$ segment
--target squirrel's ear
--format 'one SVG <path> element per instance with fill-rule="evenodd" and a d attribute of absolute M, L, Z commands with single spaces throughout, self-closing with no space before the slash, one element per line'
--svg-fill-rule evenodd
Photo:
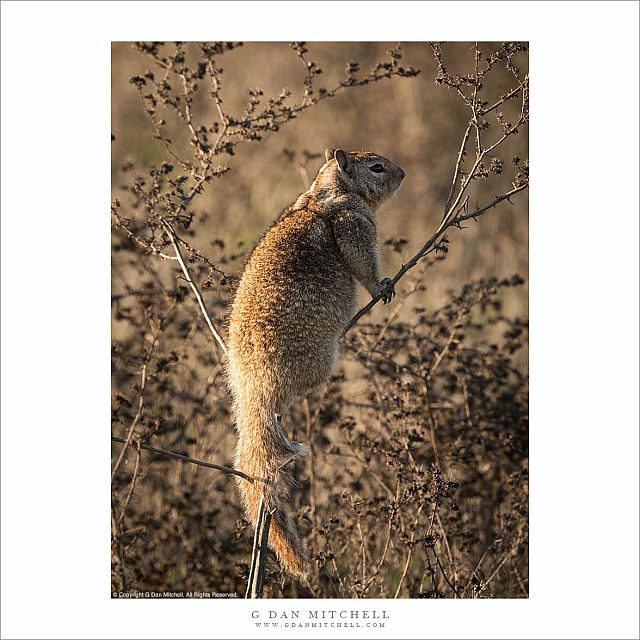
<path fill-rule="evenodd" d="M 341 149 L 336 149 L 334 153 L 334 157 L 339 165 L 340 170 L 345 170 L 349 163 L 349 159 L 347 153 Z"/>
<path fill-rule="evenodd" d="M 328 162 L 333 159 L 334 155 L 334 153 L 332 150 L 328 149 L 326 149 L 325 152 L 325 160 Z"/>

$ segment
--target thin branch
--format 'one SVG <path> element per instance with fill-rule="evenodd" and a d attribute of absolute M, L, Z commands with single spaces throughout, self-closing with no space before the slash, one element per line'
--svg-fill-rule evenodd
<path fill-rule="evenodd" d="M 388 520 L 388 524 L 385 544 L 380 558 L 374 570 L 367 583 L 363 585 L 361 595 L 364 595 L 371 585 L 380 571 L 385 561 L 390 544 L 393 525 L 393 518 L 390 516 Z M 400 481 L 398 478 L 396 482 L 395 503 L 397 504 L 399 498 L 400 486 Z"/>
<path fill-rule="evenodd" d="M 457 588 L 458 580 L 458 574 L 455 565 L 453 556 L 446 532 L 442 523 L 441 519 L 437 510 L 436 511 L 436 519 L 441 530 L 446 550 L 449 557 L 450 566 L 453 572 L 453 581 Z"/>
<path fill-rule="evenodd" d="M 140 444 L 137 445 L 136 452 L 136 460 L 132 477 L 126 498 L 121 508 L 120 515 L 118 519 L 117 526 L 119 528 L 124 519 L 125 513 L 133 494 L 138 477 L 139 474 L 141 457 L 140 450 Z"/>
<path fill-rule="evenodd" d="M 125 562 L 124 555 L 120 539 L 120 535 L 119 528 L 116 522 L 115 506 L 112 499 L 111 509 L 112 537 L 112 556 L 115 561 L 121 584 L 121 590 L 125 592 L 127 585 L 125 570 Z"/>
<path fill-rule="evenodd" d="M 470 213 L 464 215 L 458 216 L 454 219 L 453 224 L 457 224 L 471 218 L 475 218 L 483 214 L 488 210 L 496 206 L 501 202 L 505 200 L 509 200 L 510 197 L 519 192 L 522 191 L 528 187 L 528 183 L 523 183 L 504 194 L 495 198 L 490 204 L 479 208 Z"/>
<path fill-rule="evenodd" d="M 483 587 L 486 587 L 489 583 L 495 576 L 500 569 L 511 556 L 514 555 L 517 550 L 520 539 L 518 539 L 512 548 L 512 549 L 505 553 L 502 559 L 500 560 L 495 568 L 486 580 L 483 581 Z"/>
<path fill-rule="evenodd" d="M 151 243 L 144 240 L 131 231 L 126 225 L 126 224 L 115 211 L 115 210 L 112 206 L 113 226 L 116 228 L 123 230 L 128 237 L 130 239 L 144 249 L 155 255 L 157 255 L 168 260 L 177 260 L 177 258 L 164 253 Z"/>
<path fill-rule="evenodd" d="M 485 550 L 479 560 L 474 569 L 471 573 L 468 580 L 465 585 L 462 591 L 464 593 L 466 592 L 478 570 L 480 569 L 481 565 L 491 548 L 490 544 Z"/>
<path fill-rule="evenodd" d="M 483 116 L 489 113 L 494 110 L 512 97 L 514 97 L 518 92 L 524 88 L 528 81 L 528 76 L 526 76 L 523 82 L 520 83 L 520 84 L 503 96 L 491 106 L 481 111 L 479 115 Z"/>
<path fill-rule="evenodd" d="M 255 530 L 250 573 L 245 598 L 253 598 L 258 599 L 262 597 L 264 582 L 266 557 L 268 550 L 268 539 L 271 519 L 276 509 L 270 511 L 266 508 L 264 494 L 260 502 L 258 517 Z"/>
<path fill-rule="evenodd" d="M 472 125 L 470 121 L 463 136 L 463 138 L 457 158 L 453 177 L 449 193 L 444 207 L 443 218 L 443 222 L 447 217 L 450 210 L 451 203 L 464 157 L 466 146 Z"/>
<path fill-rule="evenodd" d="M 361 544 L 361 551 L 362 565 L 361 569 L 362 577 L 362 583 L 364 584 L 366 577 L 366 546 L 365 542 L 364 533 L 361 524 L 361 517 L 362 516 L 358 515 L 357 525 L 360 536 Z"/>
<path fill-rule="evenodd" d="M 409 549 L 401 578 L 394 595 L 394 599 L 397 599 L 407 574 L 413 552 L 414 544 L 416 533 L 416 529 L 418 522 L 424 503 L 421 503 L 417 510 L 416 518 L 415 518 L 410 539 L 408 543 Z"/>
<path fill-rule="evenodd" d="M 305 413 L 306 425 L 306 436 L 309 449 L 309 454 L 307 457 L 307 466 L 309 478 L 309 502 L 311 514 L 315 514 L 316 509 L 315 492 L 316 482 L 314 464 L 315 457 L 313 431 L 313 424 L 319 412 L 319 406 L 312 417 L 308 397 L 304 397 L 303 404 Z"/>
<path fill-rule="evenodd" d="M 433 547 L 432 550 L 438 566 L 445 580 L 450 588 L 458 599 L 460 599 L 461 595 L 449 579 L 444 570 L 444 568 L 435 550 L 435 547 Z"/>
<path fill-rule="evenodd" d="M 191 287 L 198 302 L 203 316 L 213 336 L 223 351 L 226 357 L 229 357 L 227 348 L 222 338 L 216 329 L 207 310 L 202 296 L 198 287 L 192 277 L 189 269 L 184 259 L 175 236 L 173 229 L 169 223 L 165 219 L 160 219 L 172 244 L 178 261 L 181 267 L 187 281 Z"/>
<path fill-rule="evenodd" d="M 185 455 L 172 451 L 161 449 L 143 444 L 141 444 L 141 448 L 147 451 L 163 456 L 176 459 L 197 465 L 218 470 L 228 474 L 238 476 L 251 483 L 263 480 L 262 478 L 251 476 L 232 468 L 216 464 L 195 459 Z M 126 444 L 125 440 L 116 436 L 111 436 L 112 441 Z"/>
<path fill-rule="evenodd" d="M 343 595 L 344 598 L 348 592 L 346 588 L 343 580 L 340 574 L 337 564 L 335 560 L 335 555 L 332 550 L 331 555 L 332 553 L 331 561 L 335 572 L 338 578 L 338 579 Z"/>
<path fill-rule="evenodd" d="M 390 544 L 392 528 L 392 521 L 390 518 L 387 529 L 386 540 L 383 549 L 382 553 L 376 567 L 369 578 L 368 582 L 364 585 L 362 591 L 362 595 L 364 595 L 375 579 L 383 565 L 385 561 L 386 557 Z"/>
<path fill-rule="evenodd" d="M 433 375 L 449 351 L 461 326 L 461 322 L 462 316 L 466 313 L 466 309 L 462 309 L 457 315 L 454 323 L 447 340 L 441 351 L 436 356 L 436 358 L 425 379 L 427 382 L 430 381 Z"/>
<path fill-rule="evenodd" d="M 429 389 L 425 380 L 424 384 L 425 388 L 424 398 L 427 411 L 427 419 L 430 432 L 430 436 L 434 457 L 435 463 L 438 468 L 442 469 L 441 461 L 437 444 L 436 435 L 435 420 L 433 414 L 433 409 L 429 397 Z"/>
<path fill-rule="evenodd" d="M 316 106 L 325 99 L 332 98 L 350 88 L 363 86 L 377 82 L 386 78 L 390 79 L 395 76 L 402 77 L 410 77 L 418 75 L 419 71 L 412 68 L 401 68 L 379 71 L 374 67 L 367 76 L 360 79 L 343 80 L 333 88 L 318 92 L 317 96 L 309 99 L 301 104 L 290 107 L 282 105 L 280 111 L 269 110 L 237 121 L 230 127 L 229 136 L 242 136 L 250 125 L 258 124 L 263 125 L 271 121 L 277 125 L 286 123 L 298 114 L 308 109 Z"/>
<path fill-rule="evenodd" d="M 474 127 L 476 132 L 476 140 L 477 152 L 479 155 L 482 151 L 481 132 L 480 125 L 478 121 L 478 117 L 477 100 L 480 82 L 479 80 L 478 65 L 480 54 L 478 47 L 478 42 L 476 41 L 474 46 L 475 68 L 475 75 L 474 90 L 472 100 L 471 108 L 473 116 Z"/>
<path fill-rule="evenodd" d="M 152 343 L 145 356 L 140 372 L 141 379 L 138 406 L 134 419 L 129 429 L 126 440 L 123 441 L 125 445 L 122 450 L 112 470 L 111 479 L 112 483 L 115 476 L 123 460 L 127 450 L 132 440 L 135 429 L 142 416 L 144 405 L 144 395 L 146 387 L 147 375 L 147 367 L 158 338 L 157 332 L 154 334 Z"/>

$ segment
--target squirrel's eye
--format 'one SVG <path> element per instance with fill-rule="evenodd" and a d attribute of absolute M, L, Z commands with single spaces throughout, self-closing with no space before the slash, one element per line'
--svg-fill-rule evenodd
<path fill-rule="evenodd" d="M 379 164 L 374 164 L 374 165 L 370 167 L 370 170 L 375 173 L 380 173 L 384 172 L 384 168 L 381 164 L 377 163 Z"/>

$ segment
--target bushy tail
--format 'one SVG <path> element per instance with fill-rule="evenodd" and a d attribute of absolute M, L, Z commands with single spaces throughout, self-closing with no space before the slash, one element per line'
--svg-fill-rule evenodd
<path fill-rule="evenodd" d="M 258 479 L 251 483 L 238 477 L 238 483 L 248 516 L 255 526 L 261 500 L 264 495 L 266 508 L 273 512 L 269 535 L 269 545 L 276 553 L 282 565 L 287 571 L 300 578 L 307 577 L 307 561 L 300 538 L 294 523 L 285 510 L 292 480 L 285 470 L 294 460 L 306 456 L 307 450 L 305 446 L 288 440 L 283 432 L 274 412 L 259 399 L 244 400 L 235 396 L 235 408 L 236 424 L 239 436 L 235 460 L 235 468 Z"/>

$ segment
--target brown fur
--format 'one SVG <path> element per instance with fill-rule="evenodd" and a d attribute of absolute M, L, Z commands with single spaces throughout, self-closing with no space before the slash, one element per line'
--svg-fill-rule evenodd
<path fill-rule="evenodd" d="M 380 277 L 375 210 L 399 188 L 404 175 L 402 169 L 385 158 L 368 152 L 348 153 L 338 150 L 330 154 L 310 188 L 289 207 L 266 233 L 249 258 L 236 293 L 230 318 L 230 352 L 228 375 L 238 435 L 235 463 L 236 469 L 268 481 L 251 484 L 240 479 L 239 485 L 248 515 L 255 524 L 263 489 L 268 507 L 275 510 L 271 526 L 270 543 L 285 568 L 298 577 L 306 576 L 306 556 L 294 524 L 284 510 L 290 482 L 285 469 L 290 462 L 307 454 L 306 446 L 288 440 L 278 419 L 294 401 L 328 379 L 337 359 L 339 338 L 356 308 L 356 279 L 375 297 L 388 286 Z M 384 171 L 376 174 L 370 170 L 378 163 Z"/>

